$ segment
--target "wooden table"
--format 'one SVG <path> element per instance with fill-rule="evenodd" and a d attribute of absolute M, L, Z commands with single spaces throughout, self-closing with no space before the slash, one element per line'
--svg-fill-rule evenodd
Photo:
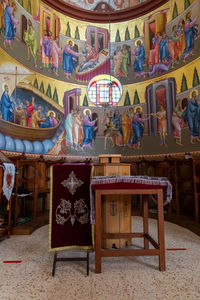
<path fill-rule="evenodd" d="M 166 185 L 152 184 L 123 183 L 121 185 L 119 181 L 114 184 L 109 183 L 109 176 L 105 179 L 104 184 L 97 184 L 98 180 L 97 178 L 93 177 L 91 184 L 92 190 L 95 190 L 95 273 L 101 273 L 101 258 L 104 257 L 132 256 L 159 256 L 159 271 L 165 271 L 165 254 L 164 231 L 164 220 L 163 197 L 163 189 L 168 186 L 172 186 L 171 185 L 166 178 Z M 148 228 L 148 197 L 143 197 L 143 232 L 117 233 L 102 233 L 101 215 L 102 197 L 104 195 L 114 195 L 128 195 L 126 194 L 134 195 L 157 195 L 158 221 L 158 243 L 150 236 Z M 101 244 L 103 238 L 144 238 L 144 249 L 102 249 Z M 149 242 L 153 245 L 154 249 L 149 249 Z M 129 178 L 133 178 L 138 176 L 129 176 Z"/>

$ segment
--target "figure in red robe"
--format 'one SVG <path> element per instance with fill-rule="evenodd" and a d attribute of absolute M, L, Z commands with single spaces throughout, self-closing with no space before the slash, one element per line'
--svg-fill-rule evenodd
<path fill-rule="evenodd" d="M 32 103 L 28 103 L 30 102 L 27 100 L 25 101 L 26 105 L 27 119 L 27 126 L 30 127 L 31 127 L 31 117 L 33 113 L 34 109 L 34 97 L 32 97 Z"/>

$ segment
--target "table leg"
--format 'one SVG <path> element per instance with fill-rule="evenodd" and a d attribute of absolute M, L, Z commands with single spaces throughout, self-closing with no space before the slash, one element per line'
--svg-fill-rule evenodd
<path fill-rule="evenodd" d="M 158 241 L 160 253 L 159 254 L 159 270 L 161 271 L 165 271 L 166 266 L 165 265 L 165 251 L 164 234 L 164 217 L 163 200 L 163 191 L 164 190 L 160 189 L 158 191 L 158 200 L 157 198 L 158 204 Z"/>
<path fill-rule="evenodd" d="M 148 197 L 145 195 L 143 198 L 143 231 L 144 235 L 147 234 L 148 234 Z M 144 239 L 144 249 L 149 249 L 149 241 L 145 236 Z"/>
<path fill-rule="evenodd" d="M 96 190 L 95 193 L 95 273 L 101 273 L 101 195 L 99 190 Z"/>

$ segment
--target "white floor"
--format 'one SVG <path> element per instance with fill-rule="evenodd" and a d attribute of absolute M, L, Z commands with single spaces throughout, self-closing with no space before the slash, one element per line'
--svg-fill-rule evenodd
<path fill-rule="evenodd" d="M 68 300 L 90 300 L 94 299 L 101 300 L 111 299 L 122 300 L 154 300 L 158 299 L 167 300 L 196 300 L 200 299 L 200 238 L 193 233 L 186 229 L 167 222 L 165 224 L 165 239 L 166 249 L 177 249 L 186 248 L 186 250 L 166 250 L 167 271 L 163 272 L 158 271 L 158 257 L 131 257 L 107 258 L 103 259 L 102 270 L 102 274 L 95 274 L 94 269 L 94 253 L 90 253 L 90 276 L 86 276 L 85 262 L 58 262 L 54 279 L 51 275 L 53 259 L 53 253 L 48 253 L 48 225 L 39 229 L 29 236 L 13 236 L 0 242 L 1 271 L 0 290 L 0 299 L 3 300 Z M 134 231 L 140 231 L 142 224 L 142 219 L 134 216 L 133 221 Z M 150 231 L 153 237 L 157 238 L 157 225 L 155 220 L 150 220 Z M 6 264 L 2 262 L 6 260 L 21 260 L 21 264 Z M 139 247 L 141 243 L 138 239 L 134 239 L 133 244 Z M 69 252 L 65 252 L 67 256 Z"/>

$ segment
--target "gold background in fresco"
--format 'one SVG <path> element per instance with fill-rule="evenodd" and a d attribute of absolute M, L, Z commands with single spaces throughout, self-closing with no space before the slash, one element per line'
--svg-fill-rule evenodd
<path fill-rule="evenodd" d="M 79 26 L 80 40 L 85 40 L 85 33 L 87 26 L 95 26 L 108 29 L 110 32 L 111 42 L 115 41 L 116 32 L 119 28 L 121 38 L 125 35 L 125 31 L 128 25 L 131 38 L 132 39 L 134 35 L 134 29 L 136 24 L 141 34 L 142 34 L 144 21 L 151 15 L 157 11 L 168 9 L 167 14 L 167 23 L 171 22 L 175 0 L 170 0 L 165 4 L 152 12 L 137 19 L 119 23 L 105 24 L 91 23 L 73 19 L 66 16 L 50 8 L 60 19 L 61 23 L 61 33 L 65 35 L 68 21 L 70 24 L 72 38 L 75 34 L 76 26 Z M 200 58 L 197 59 L 174 71 L 165 74 L 161 76 L 140 82 L 126 85 L 123 85 L 123 94 L 118 106 L 123 105 L 126 93 L 128 90 L 132 103 L 135 90 L 137 90 L 140 101 L 145 103 L 145 90 L 148 85 L 154 82 L 170 77 L 175 77 L 177 86 L 177 93 L 180 93 L 180 91 L 183 73 L 185 74 L 187 81 L 188 89 L 192 88 L 192 84 L 194 68 L 195 66 L 200 74 Z M 45 91 L 50 83 L 52 91 L 57 87 L 57 91 L 60 105 L 63 106 L 62 100 L 63 98 L 64 92 L 76 88 L 80 88 L 81 90 L 80 102 L 82 105 L 85 94 L 87 94 L 87 85 L 80 85 L 76 83 L 70 83 L 50 78 L 50 77 L 42 75 L 38 72 L 28 69 L 34 74 L 32 75 L 17 77 L 17 83 L 19 83 L 21 78 L 34 82 L 35 78 L 37 79 L 39 87 L 42 80 L 43 81 Z M 24 66 L 11 57 L 2 49 L 0 49 L 0 66 L 5 68 L 5 63 L 10 63 L 25 68 Z M 40 5 L 43 2 L 39 0 L 31 0 L 33 16 L 37 15 Z M 184 10 L 184 0 L 176 0 L 177 8 L 179 16 Z M 11 74 L 9 83 L 11 92 L 14 89 L 15 78 Z M 23 0 L 23 5 L 25 9 L 27 8 L 28 0 Z M 90 107 L 95 105 L 89 102 Z M 0 95 L 1 96 L 3 92 L 1 88 Z M 196 0 L 191 0 L 191 5 L 194 1 Z M 1 76 L 0 81 L 4 80 Z"/>
<path fill-rule="evenodd" d="M 121 99 L 118 105 L 120 106 L 124 104 L 125 96 L 128 90 L 131 100 L 131 104 L 132 103 L 135 91 L 137 90 L 141 103 L 145 102 L 145 90 L 148 85 L 157 81 L 163 80 L 163 79 L 171 77 L 175 77 L 177 86 L 177 93 L 180 93 L 182 78 L 184 72 L 187 80 L 188 89 L 192 88 L 193 76 L 194 68 L 197 68 L 198 73 L 200 73 L 200 57 L 189 63 L 181 68 L 158 77 L 159 78 L 154 78 L 145 81 L 127 85 L 123 85 L 123 94 Z M 81 89 L 80 103 L 82 105 L 84 97 L 87 92 L 87 86 L 79 85 L 58 80 L 42 75 L 38 72 L 34 72 L 30 69 L 34 74 L 23 76 L 17 76 L 17 83 L 21 82 L 20 81 L 20 77 L 24 77 L 21 81 L 27 80 L 32 81 L 32 86 L 36 77 L 37 79 L 39 87 L 42 80 L 44 84 L 44 91 L 47 87 L 50 83 L 52 91 L 57 87 L 57 91 L 60 105 L 63 106 L 62 99 L 65 92 L 72 89 L 77 87 Z M 4 50 L 0 49 L 0 56 L 1 58 L 0 63 L 0 67 L 4 66 L 4 65 L 9 63 L 18 67 L 23 67 L 23 65 L 18 62 L 14 59 L 9 56 Z M 10 78 L 9 83 L 10 91 L 13 91 L 15 86 L 15 76 L 9 76 Z M 89 106 L 94 106 L 89 100 Z M 0 97 L 3 91 L 1 88 Z M 54 103 L 53 99 L 51 103 Z"/>
<path fill-rule="evenodd" d="M 64 15 L 60 13 L 55 10 L 51 9 L 60 19 L 61 23 L 61 33 L 65 35 L 67 22 L 69 22 L 71 29 L 72 37 L 75 36 L 75 31 L 77 26 L 79 27 L 80 39 L 85 41 L 85 32 L 87 27 L 92 25 L 103 28 L 108 29 L 110 32 L 111 42 L 115 42 L 115 38 L 117 29 L 120 29 L 120 33 L 121 37 L 125 36 L 125 31 L 128 25 L 131 39 L 134 37 L 134 29 L 136 24 L 142 37 L 143 35 L 143 26 L 144 22 L 149 16 L 157 11 L 164 9 L 168 9 L 167 14 L 167 23 L 169 23 L 172 19 L 174 4 L 176 1 L 179 16 L 184 10 L 184 0 L 177 1 L 173 0 L 169 0 L 167 3 L 155 10 L 141 17 L 134 20 L 127 21 L 118 23 L 105 24 L 97 23 L 91 23 L 80 20 L 73 19 Z M 36 16 L 42 1 L 38 0 L 31 0 L 32 11 L 32 15 L 35 17 Z M 24 8 L 27 9 L 28 0 L 23 0 Z M 196 0 L 190 0 L 191 4 Z M 47 5 L 43 3 L 44 6 L 48 6 Z"/>
<path fill-rule="evenodd" d="M 107 29 L 110 31 L 110 42 L 115 42 L 115 38 L 117 30 L 118 29 L 120 30 L 120 34 L 121 38 L 125 36 L 125 31 L 128 25 L 131 39 L 135 38 L 134 37 L 134 32 L 135 26 L 136 24 L 141 35 L 142 37 L 143 35 L 143 25 L 145 20 L 151 15 L 157 11 L 163 10 L 164 9 L 168 9 L 167 14 L 167 23 L 169 23 L 172 19 L 174 4 L 176 1 L 178 13 L 180 15 L 184 10 L 184 0 L 177 1 L 173 0 L 169 0 L 167 3 L 155 10 L 141 17 L 134 20 L 127 21 L 118 23 L 105 24 L 97 23 L 91 23 L 73 19 L 66 16 L 54 10 L 51 10 L 60 18 L 61 24 L 61 33 L 65 35 L 66 30 L 68 21 L 70 23 L 71 33 L 73 38 L 75 35 L 75 31 L 77 26 L 79 27 L 80 39 L 81 40 L 85 40 L 85 33 L 87 26 L 91 26 L 91 25 Z M 39 9 L 39 4 L 34 4 L 34 0 L 31 1 L 34 5 L 34 10 Z M 196 0 L 190 0 L 191 4 Z"/>

